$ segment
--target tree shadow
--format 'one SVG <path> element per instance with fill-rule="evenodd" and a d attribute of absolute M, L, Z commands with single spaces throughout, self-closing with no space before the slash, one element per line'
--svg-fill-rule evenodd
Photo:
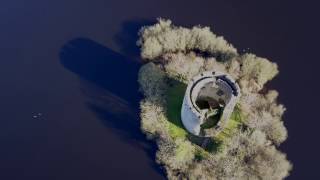
<path fill-rule="evenodd" d="M 166 100 L 167 104 L 166 113 L 167 116 L 169 121 L 174 124 L 178 127 L 182 129 L 185 129 L 182 123 L 181 116 L 181 110 L 183 102 L 184 96 L 187 86 L 187 85 L 179 81 L 172 79 L 168 79 L 169 87 L 166 94 L 167 94 Z"/>
<path fill-rule="evenodd" d="M 136 43 L 139 38 L 138 33 L 141 28 L 141 27 L 154 24 L 156 22 L 155 20 L 141 19 L 135 19 L 137 20 L 132 20 L 124 21 L 121 26 L 121 30 L 114 36 L 114 40 L 116 43 L 120 48 L 120 52 L 129 57 L 132 57 L 136 59 L 140 57 L 140 52 L 139 48 L 136 44 Z"/>
<path fill-rule="evenodd" d="M 107 128 L 112 130 L 112 132 L 117 134 L 122 140 L 133 145 L 143 149 L 152 160 L 155 158 L 155 154 L 157 147 L 155 143 L 146 139 L 145 135 L 140 131 L 139 103 L 142 97 L 138 90 L 139 86 L 137 81 L 138 73 L 141 64 L 131 60 L 108 48 L 89 39 L 81 38 L 77 38 L 66 43 L 62 48 L 60 54 L 60 62 L 65 68 L 79 76 L 82 86 L 82 91 L 88 99 L 86 103 L 87 107 L 96 115 Z M 164 172 L 153 160 L 152 167 L 164 177 Z"/>

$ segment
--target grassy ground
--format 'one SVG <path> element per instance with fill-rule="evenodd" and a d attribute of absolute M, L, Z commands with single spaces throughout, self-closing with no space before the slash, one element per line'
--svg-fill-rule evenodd
<path fill-rule="evenodd" d="M 241 124 L 243 122 L 244 118 L 238 105 L 236 105 L 233 112 L 232 113 L 230 119 L 227 123 L 226 127 L 222 130 L 215 139 L 222 142 L 226 140 L 226 138 L 227 138 L 233 135 Z"/>
<path fill-rule="evenodd" d="M 217 152 L 221 148 L 222 142 L 226 140 L 227 138 L 232 136 L 236 131 L 243 120 L 243 117 L 241 113 L 240 108 L 236 106 L 231 116 L 231 117 L 223 131 L 209 143 L 204 149 L 200 147 L 202 143 L 204 138 L 192 135 L 186 131 L 182 123 L 181 118 L 181 109 L 185 92 L 187 85 L 183 83 L 176 81 L 172 81 L 168 89 L 166 94 L 167 108 L 167 115 L 168 123 L 167 125 L 170 136 L 174 139 L 186 139 L 186 138 L 194 144 L 198 146 L 195 153 L 197 159 L 205 158 L 208 152 Z M 216 124 L 220 115 L 219 113 L 212 121 L 212 123 L 206 124 L 204 126 L 212 127 L 212 124 Z"/>
<path fill-rule="evenodd" d="M 187 85 L 177 81 L 172 81 L 171 85 L 168 89 L 167 94 L 167 117 L 169 121 L 168 126 L 171 137 L 176 138 L 185 138 L 188 133 L 187 132 L 184 128 L 184 127 L 181 120 L 181 109 L 185 92 Z"/>

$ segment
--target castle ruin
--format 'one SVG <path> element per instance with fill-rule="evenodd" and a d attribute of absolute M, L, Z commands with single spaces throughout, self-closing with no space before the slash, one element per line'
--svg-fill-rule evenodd
<path fill-rule="evenodd" d="M 181 111 L 181 117 L 183 124 L 188 131 L 193 134 L 198 136 L 207 137 L 212 137 L 216 135 L 221 131 L 222 131 L 230 117 L 237 102 L 240 95 L 240 89 L 238 85 L 229 75 L 218 72 L 210 71 L 206 71 L 192 78 L 187 87 L 185 94 Z"/>

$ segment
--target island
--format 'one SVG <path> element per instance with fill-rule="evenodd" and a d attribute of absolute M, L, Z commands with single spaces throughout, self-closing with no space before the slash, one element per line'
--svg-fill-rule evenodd
<path fill-rule="evenodd" d="M 176 26 L 169 20 L 159 18 L 157 23 L 153 25 L 142 27 L 139 33 L 140 38 L 137 43 L 141 50 L 141 57 L 145 61 L 139 72 L 138 81 L 140 85 L 140 89 L 144 96 L 140 104 L 141 129 L 149 139 L 156 141 L 158 148 L 156 155 L 156 161 L 164 168 L 168 179 L 184 179 L 199 180 L 205 179 L 230 180 L 234 179 L 239 180 L 280 180 L 288 176 L 292 166 L 284 153 L 278 150 L 279 145 L 286 140 L 288 135 L 282 119 L 285 107 L 277 101 L 278 94 L 277 90 L 270 90 L 265 87 L 266 83 L 274 78 L 279 73 L 277 64 L 254 54 L 245 52 L 239 53 L 237 49 L 222 37 L 213 33 L 209 27 L 195 26 L 191 28 Z"/>

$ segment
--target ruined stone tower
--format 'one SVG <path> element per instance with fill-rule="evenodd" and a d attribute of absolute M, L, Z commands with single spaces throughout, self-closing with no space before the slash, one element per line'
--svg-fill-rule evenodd
<path fill-rule="evenodd" d="M 192 78 L 187 87 L 185 94 L 181 111 L 181 117 L 183 124 L 188 131 L 193 134 L 199 136 L 211 137 L 216 135 L 222 130 L 229 119 L 232 112 L 235 106 L 240 95 L 240 89 L 238 85 L 229 75 L 218 72 L 210 71 L 206 71 Z"/>

